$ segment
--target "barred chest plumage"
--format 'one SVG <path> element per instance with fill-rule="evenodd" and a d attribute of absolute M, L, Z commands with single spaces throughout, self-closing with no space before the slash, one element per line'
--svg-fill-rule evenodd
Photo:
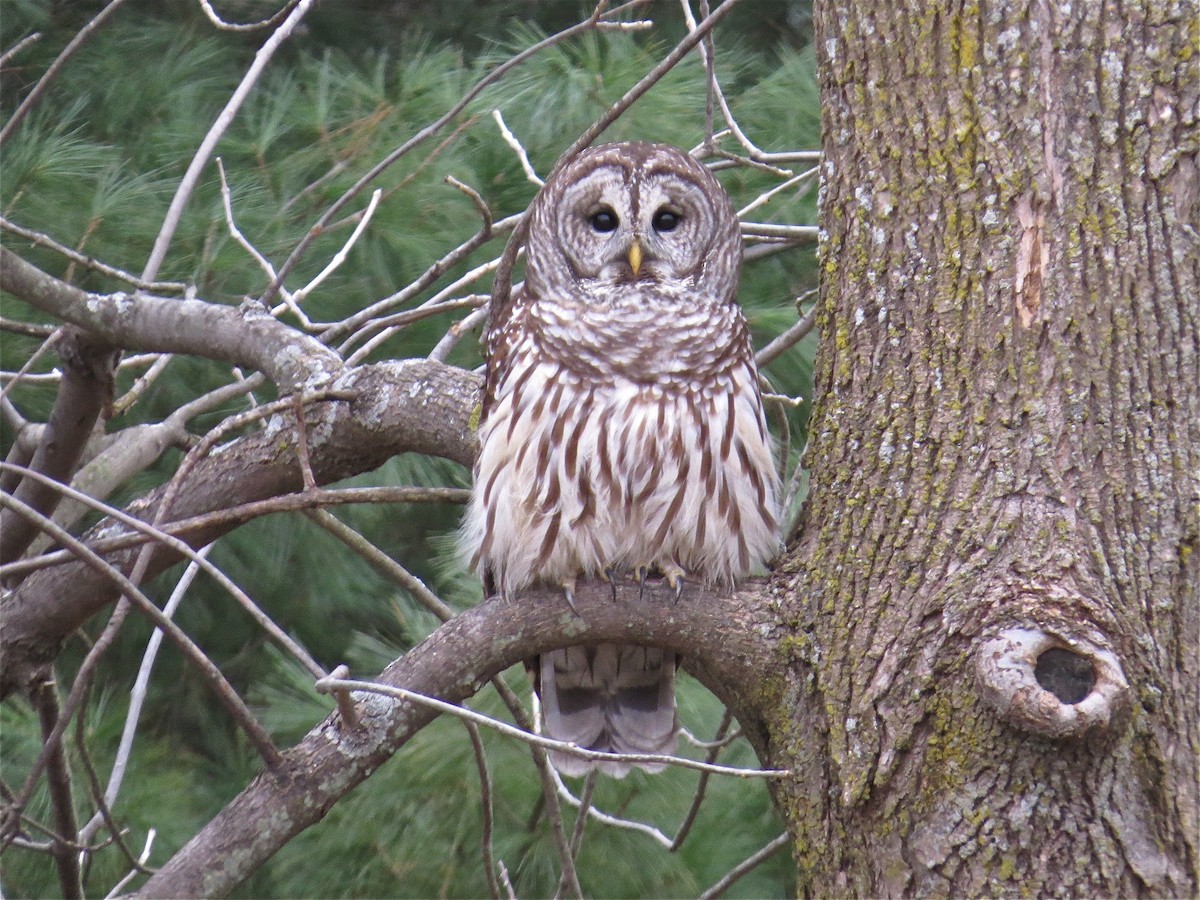
<path fill-rule="evenodd" d="M 761 566 L 777 550 L 778 484 L 747 328 L 739 308 L 729 303 L 680 305 L 674 297 L 643 292 L 635 299 L 615 296 L 588 304 L 520 298 L 504 336 L 507 370 L 495 387 L 481 431 L 474 491 L 463 538 L 480 570 L 489 572 L 498 588 L 507 594 L 535 581 L 554 583 L 642 566 L 679 570 L 705 582 L 727 584 Z"/>

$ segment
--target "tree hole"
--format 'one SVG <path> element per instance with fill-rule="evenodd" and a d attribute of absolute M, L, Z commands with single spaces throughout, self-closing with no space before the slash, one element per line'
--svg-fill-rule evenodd
<path fill-rule="evenodd" d="M 1072 651 L 1061 648 L 1051 648 L 1039 655 L 1035 669 L 1035 678 L 1040 686 L 1053 694 L 1062 702 L 1068 704 L 1076 704 L 1082 701 L 1091 693 L 1096 681 L 1095 670 L 1090 660 Z"/>

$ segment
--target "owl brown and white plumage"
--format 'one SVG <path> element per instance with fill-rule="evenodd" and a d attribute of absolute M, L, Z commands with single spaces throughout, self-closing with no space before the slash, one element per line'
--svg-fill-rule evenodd
<path fill-rule="evenodd" d="M 722 586 L 760 567 L 778 549 L 778 485 L 748 328 L 735 298 L 742 248 L 736 217 L 727 195 L 706 168 L 673 146 L 620 142 L 584 151 L 547 182 L 529 210 L 525 281 L 502 308 L 492 309 L 485 341 L 487 366 L 474 489 L 463 531 L 463 545 L 486 582 L 509 598 L 534 582 L 569 586 L 579 579 L 646 568 Z M 545 654 L 537 667 L 547 735 L 593 749 L 647 753 L 671 752 L 676 739 L 673 652 L 632 645 L 593 644 Z M 596 765 L 554 753 L 554 764 L 566 774 L 582 774 Z M 601 763 L 599 769 L 620 776 L 629 770 L 622 763 Z"/>

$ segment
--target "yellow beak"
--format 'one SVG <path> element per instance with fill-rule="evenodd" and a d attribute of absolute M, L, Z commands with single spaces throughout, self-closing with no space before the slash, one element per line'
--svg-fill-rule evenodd
<path fill-rule="evenodd" d="M 643 252 L 639 242 L 635 239 L 630 246 L 628 254 L 628 258 L 634 277 L 638 277 L 643 258 Z"/>

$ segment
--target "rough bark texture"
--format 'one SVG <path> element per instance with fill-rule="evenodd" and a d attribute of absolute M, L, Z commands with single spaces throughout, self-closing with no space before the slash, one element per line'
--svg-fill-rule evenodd
<path fill-rule="evenodd" d="M 773 762 L 796 770 L 780 797 L 794 831 L 801 892 L 816 895 L 954 895 L 1195 896 L 1197 889 L 1198 609 L 1200 410 L 1197 129 L 1196 6 L 1149 0 L 1118 5 L 1001 2 L 985 8 L 841 0 L 816 7 L 825 150 L 822 337 L 808 463 L 814 475 L 802 539 L 792 554 L 791 713 L 773 721 Z"/>

